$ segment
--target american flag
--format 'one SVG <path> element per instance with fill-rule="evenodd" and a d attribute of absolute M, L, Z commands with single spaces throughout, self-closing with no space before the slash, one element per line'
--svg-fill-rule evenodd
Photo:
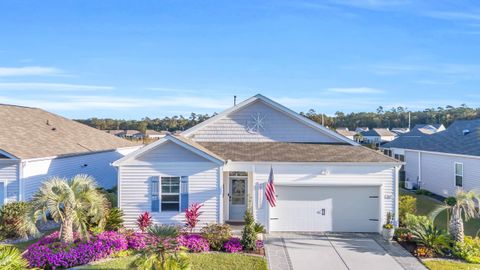
<path fill-rule="evenodd" d="M 276 197 L 274 183 L 274 178 L 273 169 L 271 166 L 271 168 L 268 181 L 266 185 L 265 192 L 266 198 L 272 208 L 276 206 Z"/>

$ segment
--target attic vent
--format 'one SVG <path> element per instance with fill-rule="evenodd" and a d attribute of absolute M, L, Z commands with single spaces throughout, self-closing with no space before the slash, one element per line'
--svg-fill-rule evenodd
<path fill-rule="evenodd" d="M 470 133 L 470 130 L 468 129 L 464 129 L 463 131 L 463 135 L 466 135 Z"/>

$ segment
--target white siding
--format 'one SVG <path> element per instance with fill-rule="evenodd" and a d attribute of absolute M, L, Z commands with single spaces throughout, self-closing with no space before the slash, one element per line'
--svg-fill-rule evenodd
<path fill-rule="evenodd" d="M 140 156 L 136 158 L 139 161 L 145 163 L 173 162 L 204 162 L 206 159 L 186 149 L 171 141 L 167 141 L 156 147 L 157 148 L 161 148 L 161 151 L 158 151 L 154 148 Z"/>
<path fill-rule="evenodd" d="M 216 223 L 219 221 L 220 203 L 220 191 L 219 187 L 220 177 L 220 168 L 216 164 L 209 162 L 189 162 L 179 163 L 168 162 L 154 164 L 147 166 L 121 166 L 119 177 L 120 206 L 124 212 L 125 226 L 136 229 L 136 220 L 140 214 L 146 211 L 151 212 L 150 189 L 150 178 L 153 176 L 189 176 L 189 204 L 196 202 L 203 204 L 199 225 L 201 227 L 208 223 Z M 168 224 L 184 222 L 184 213 L 178 212 L 160 212 L 158 213 L 151 213 L 155 223 Z"/>
<path fill-rule="evenodd" d="M 27 201 L 34 194 L 45 180 L 54 177 L 71 177 L 78 174 L 87 174 L 93 176 L 99 184 L 101 186 L 108 188 L 113 186 L 116 184 L 117 174 L 116 169 L 109 164 L 121 158 L 126 154 L 134 150 L 132 149 L 123 149 L 118 151 L 103 152 L 94 154 L 68 157 L 64 158 L 47 159 L 24 161 L 25 165 L 23 169 L 24 194 Z"/>
<path fill-rule="evenodd" d="M 342 186 L 347 189 L 350 186 L 382 186 L 383 194 L 380 198 L 383 202 L 381 206 L 382 212 L 383 224 L 387 212 L 395 213 L 395 171 L 394 167 L 376 166 L 353 166 L 347 165 L 343 166 L 335 165 L 308 164 L 277 164 L 273 165 L 275 181 L 276 185 L 313 185 L 336 186 Z M 268 203 L 265 199 L 263 188 L 268 179 L 270 169 L 270 165 L 254 165 L 254 184 L 253 207 L 255 216 L 258 221 L 266 225 L 268 221 L 267 212 Z M 321 175 L 322 170 L 330 171 L 328 175 Z"/>
<path fill-rule="evenodd" d="M 257 101 L 247 106 L 246 107 L 200 129 L 194 133 L 192 138 L 197 141 L 252 141 L 256 142 L 267 141 L 306 142 L 339 142 L 340 140 L 306 125 L 282 112 L 272 108 L 261 101 Z M 252 115 L 259 113 L 264 117 L 264 129 L 257 133 L 251 133 L 247 131 L 246 126 L 248 122 L 252 120 Z"/>
<path fill-rule="evenodd" d="M 454 195 L 456 189 L 455 182 L 455 175 L 454 166 L 455 162 L 463 163 L 464 172 L 463 183 L 463 188 L 466 190 L 470 190 L 476 188 L 480 188 L 480 158 L 476 157 L 466 157 L 442 154 L 443 153 L 433 153 L 421 152 L 421 177 L 421 188 L 426 189 L 434 193 L 445 197 Z M 406 159 L 407 164 L 405 168 L 407 176 L 415 180 L 418 175 L 418 151 L 414 151 L 406 150 L 407 161 Z"/>
<path fill-rule="evenodd" d="M 4 183 L 6 190 L 6 195 L 5 202 L 19 201 L 19 181 L 18 175 L 19 161 L 11 160 L 0 160 L 0 181 Z M 4 202 L 0 202 L 0 206 L 1 204 Z"/>
<path fill-rule="evenodd" d="M 406 163 L 404 169 L 405 167 L 405 177 L 406 181 L 409 181 L 415 184 L 415 185 L 418 184 L 419 176 L 419 166 L 418 162 L 419 158 L 419 152 L 407 150 L 405 150 L 405 161 Z"/>

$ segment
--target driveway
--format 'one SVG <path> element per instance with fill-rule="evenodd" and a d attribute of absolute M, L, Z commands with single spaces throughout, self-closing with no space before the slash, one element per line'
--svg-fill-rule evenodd
<path fill-rule="evenodd" d="M 377 269 L 399 270 L 408 269 L 417 270 L 422 270 L 426 269 L 418 260 L 396 243 L 391 243 L 384 241 L 378 234 L 359 234 L 345 233 L 341 234 L 319 233 L 275 233 L 267 235 L 266 244 L 267 259 L 269 263 L 269 270 L 294 270 L 313 269 L 344 270 L 373 270 Z"/>

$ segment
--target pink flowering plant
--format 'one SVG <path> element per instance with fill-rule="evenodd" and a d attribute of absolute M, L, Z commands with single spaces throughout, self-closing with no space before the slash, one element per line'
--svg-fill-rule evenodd
<path fill-rule="evenodd" d="M 143 232 L 145 232 L 148 227 L 152 225 L 152 217 L 149 212 L 144 212 L 142 215 L 141 213 L 137 219 L 137 225 L 139 229 Z"/>
<path fill-rule="evenodd" d="M 223 247 L 226 252 L 231 253 L 237 253 L 242 251 L 243 249 L 242 245 L 241 244 L 240 239 L 236 237 L 232 237 L 231 239 L 224 243 Z"/>
<path fill-rule="evenodd" d="M 210 250 L 209 244 L 207 240 L 200 235 L 198 234 L 183 234 L 178 237 L 177 236 L 178 245 L 187 248 L 189 251 L 194 252 L 206 252 Z"/>
<path fill-rule="evenodd" d="M 147 234 L 143 233 L 134 232 L 132 233 L 127 233 L 126 236 L 128 247 L 128 249 L 137 250 L 141 250 L 145 248 L 147 246 L 148 238 Z"/>
<path fill-rule="evenodd" d="M 191 231 L 189 232 L 193 232 L 194 228 L 195 228 L 199 221 L 199 218 L 202 213 L 201 211 L 200 213 L 200 209 L 203 205 L 198 203 L 194 203 L 190 205 L 190 207 L 185 211 L 186 227 Z"/>
<path fill-rule="evenodd" d="M 28 248 L 23 256 L 29 263 L 30 267 L 34 268 L 49 269 L 69 268 L 75 266 L 86 264 L 90 262 L 108 257 L 117 252 L 127 249 L 127 241 L 124 235 L 115 232 L 107 231 L 90 238 L 90 240 L 82 240 L 76 232 L 74 235 L 74 241 L 71 243 L 64 243 L 59 241 L 59 233 L 56 232 L 44 237 Z"/>

